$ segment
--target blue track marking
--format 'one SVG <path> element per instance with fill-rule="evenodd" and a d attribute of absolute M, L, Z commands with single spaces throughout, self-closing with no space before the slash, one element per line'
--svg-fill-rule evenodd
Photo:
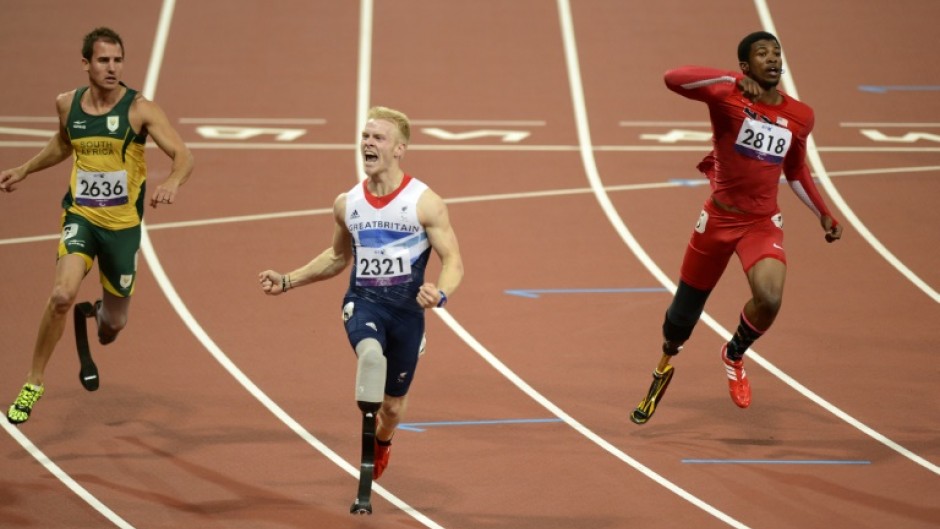
<path fill-rule="evenodd" d="M 681 463 L 694 464 L 740 464 L 763 465 L 868 465 L 872 462 L 865 460 L 767 460 L 729 459 L 683 459 Z"/>
<path fill-rule="evenodd" d="M 640 293 L 653 293 L 668 292 L 668 290 L 662 287 L 640 287 L 638 288 L 599 288 L 577 289 L 514 289 L 505 291 L 506 294 L 533 299 L 538 298 L 543 294 L 599 294 Z"/>
<path fill-rule="evenodd" d="M 559 418 L 548 418 L 546 419 L 512 419 L 490 420 L 462 421 L 419 422 L 415 423 L 403 423 L 398 426 L 399 430 L 404 430 L 418 432 L 424 432 L 427 428 L 436 427 L 467 426 L 495 425 L 514 424 L 533 424 L 556 423 L 563 422 Z"/>
<path fill-rule="evenodd" d="M 863 92 L 882 94 L 891 91 L 940 91 L 940 85 L 859 85 L 858 89 Z"/>
<path fill-rule="evenodd" d="M 679 186 L 688 187 L 696 187 L 710 184 L 709 183 L 709 179 L 698 178 L 696 179 L 670 179 L 669 182 L 675 184 Z"/>

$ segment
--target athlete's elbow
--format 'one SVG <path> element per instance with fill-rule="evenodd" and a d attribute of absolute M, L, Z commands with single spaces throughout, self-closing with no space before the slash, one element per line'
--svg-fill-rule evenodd
<path fill-rule="evenodd" d="M 349 266 L 351 259 L 341 254 L 339 254 L 334 256 L 330 266 L 328 269 L 330 273 L 330 277 L 336 276 L 345 270 Z"/>

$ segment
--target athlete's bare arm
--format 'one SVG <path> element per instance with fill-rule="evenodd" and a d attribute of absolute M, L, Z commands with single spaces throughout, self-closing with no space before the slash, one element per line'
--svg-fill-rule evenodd
<path fill-rule="evenodd" d="M 68 113 L 75 90 L 58 95 L 56 101 L 57 112 L 59 119 L 59 126 L 56 132 L 39 153 L 21 166 L 4 170 L 0 174 L 0 191 L 7 192 L 15 191 L 17 183 L 21 182 L 30 174 L 54 166 L 70 157 L 72 153 L 72 148 L 65 125 Z"/>
<path fill-rule="evenodd" d="M 464 270 L 456 235 L 451 225 L 446 205 L 440 196 L 428 189 L 421 196 L 418 202 L 418 214 L 419 220 L 426 230 L 430 244 L 441 260 L 442 268 L 436 284 L 428 282 L 421 286 L 417 298 L 418 303 L 424 308 L 431 308 L 437 306 L 441 299 L 440 290 L 448 296 L 452 295 L 462 281 Z"/>
<path fill-rule="evenodd" d="M 281 274 L 272 270 L 266 270 L 258 274 L 262 289 L 268 295 L 278 295 L 289 289 L 331 278 L 342 272 L 352 260 L 352 237 L 345 224 L 345 215 L 346 193 L 338 195 L 334 203 L 333 209 L 334 219 L 334 232 L 331 246 L 326 249 L 305 265 L 286 274 Z"/>
<path fill-rule="evenodd" d="M 135 130 L 141 131 L 145 130 L 152 137 L 159 148 L 172 160 L 171 171 L 167 178 L 157 186 L 151 197 L 150 205 L 155 208 L 161 203 L 171 204 L 175 200 L 179 187 L 189 179 L 194 166 L 194 157 L 176 130 L 172 126 L 162 108 L 154 102 L 148 100 L 139 94 L 131 106 L 130 115 L 131 123 Z"/>

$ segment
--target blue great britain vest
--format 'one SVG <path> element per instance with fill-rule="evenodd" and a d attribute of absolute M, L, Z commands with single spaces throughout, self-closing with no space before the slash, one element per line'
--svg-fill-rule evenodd
<path fill-rule="evenodd" d="M 347 193 L 345 223 L 352 236 L 354 261 L 347 296 L 353 299 L 362 299 L 392 307 L 415 312 L 422 311 L 416 300 L 417 293 L 424 282 L 424 275 L 431 249 L 426 231 L 418 220 L 417 207 L 418 199 L 429 186 L 406 174 L 399 188 L 387 197 L 373 197 L 367 190 L 365 181 L 355 186 Z"/>

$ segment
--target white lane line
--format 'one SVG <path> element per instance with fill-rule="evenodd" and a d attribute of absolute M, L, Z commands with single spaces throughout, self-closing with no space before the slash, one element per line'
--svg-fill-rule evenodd
<path fill-rule="evenodd" d="M 262 124 L 275 125 L 323 125 L 327 123 L 326 119 L 318 118 L 245 118 L 237 117 L 217 118 L 203 117 L 187 118 L 185 117 L 178 120 L 180 124 L 229 124 L 252 125 Z"/>
<path fill-rule="evenodd" d="M 617 122 L 620 127 L 653 127 L 676 126 L 711 128 L 711 123 L 707 121 L 635 121 L 626 120 Z"/>
<path fill-rule="evenodd" d="M 373 0 L 360 0 L 360 22 L 357 89 L 356 114 L 354 142 L 356 153 L 355 159 L 356 175 L 364 175 L 364 162 L 359 154 L 359 148 L 361 140 L 361 128 L 365 124 L 368 111 L 370 107 L 371 87 L 371 60 L 373 19 L 374 7 Z"/>
<path fill-rule="evenodd" d="M 52 129 L 47 130 L 43 129 L 31 129 L 12 127 L 0 127 L 0 134 L 27 136 L 50 138 L 55 135 L 56 130 Z"/>
<path fill-rule="evenodd" d="M 58 123 L 58 118 L 47 116 L 0 116 L 0 122 L 23 123 Z"/>
<path fill-rule="evenodd" d="M 837 171 L 828 171 L 829 177 L 846 176 L 883 175 L 885 174 L 900 173 L 929 172 L 933 172 L 940 171 L 940 166 L 919 166 L 915 167 L 883 168 Z"/>
<path fill-rule="evenodd" d="M 930 297 L 935 303 L 940 303 L 940 294 L 911 270 L 874 236 L 852 209 L 832 182 L 827 173 L 815 143 L 812 133 L 807 140 L 807 156 L 817 177 L 832 200 L 842 213 L 845 220 L 890 264 L 919 289 Z M 762 24 L 765 29 L 780 38 L 765 0 L 754 0 Z M 800 99 L 795 84 L 792 68 L 788 66 L 787 70 L 789 75 L 782 77 L 785 90 L 795 98 Z"/>
<path fill-rule="evenodd" d="M 899 128 L 931 128 L 940 127 L 940 123 L 932 122 L 860 122 L 842 122 L 839 127 L 866 127 Z"/>
<path fill-rule="evenodd" d="M 193 150 L 329 150 L 339 151 L 360 149 L 358 143 L 321 143 L 283 142 L 278 143 L 220 140 L 216 142 L 187 142 L 187 146 Z M 464 145 L 414 143 L 409 145 L 409 150 L 442 151 L 477 151 L 481 152 L 494 151 L 517 152 L 572 152 L 581 150 L 579 145 L 547 145 L 541 144 L 519 145 L 484 144 Z M 707 149 L 706 144 L 696 145 L 624 145 L 594 145 L 593 150 L 600 152 L 702 152 Z M 897 146 L 889 147 L 867 146 L 834 146 L 816 148 L 822 153 L 940 153 L 940 147 L 911 147 Z M 43 148 L 47 142 L 23 140 L 0 141 L 0 148 Z M 147 149 L 158 149 L 155 145 L 148 143 Z M 51 130 L 47 135 L 52 136 Z"/>
<path fill-rule="evenodd" d="M 7 432 L 15 440 L 37 461 L 74 493 L 116 526 L 125 529 L 134 529 L 133 525 L 124 520 L 77 482 L 37 447 L 16 427 L 3 420 L 0 424 Z"/>
<path fill-rule="evenodd" d="M 149 230 L 175 229 L 234 223 L 262 221 L 277 219 L 332 214 L 332 208 L 317 208 L 269 213 L 221 217 L 206 219 L 146 224 Z M 444 201 L 449 204 L 471 203 L 510 200 L 520 200 L 545 197 L 568 196 L 594 193 L 593 188 L 586 187 L 510 193 L 506 193 L 445 198 Z M 608 185 L 603 188 L 606 193 L 683 187 L 687 187 L 692 182 L 702 185 L 707 184 L 707 179 L 646 183 L 636 184 Z M 940 171 L 940 166 L 922 166 L 839 171 L 830 171 L 828 176 L 833 177 L 899 173 L 929 172 Z M 58 239 L 61 234 L 53 233 L 44 235 L 4 239 L 0 239 L 0 246 L 31 243 Z"/>
<path fill-rule="evenodd" d="M 332 208 L 318 208 L 270 213 L 221 217 L 188 221 L 182 221 L 159 223 L 148 223 L 146 228 L 150 231 L 166 229 L 175 229 L 234 223 L 263 221 L 286 218 L 332 214 Z M 443 199 L 447 204 L 485 202 L 507 200 L 516 200 L 554 196 L 567 196 L 592 193 L 591 188 L 572 188 L 551 190 L 458 197 Z M 689 184 L 673 182 L 634 184 L 610 186 L 606 188 L 608 192 L 684 187 Z M 44 235 L 4 239 L 0 239 L 0 246 L 46 241 L 58 239 L 61 235 L 57 233 Z"/>
<path fill-rule="evenodd" d="M 501 120 L 495 119 L 491 120 L 475 119 L 465 119 L 461 120 L 455 119 L 412 119 L 409 123 L 413 126 L 431 125 L 442 126 L 533 126 L 537 127 L 546 126 L 546 121 L 542 120 Z"/>

